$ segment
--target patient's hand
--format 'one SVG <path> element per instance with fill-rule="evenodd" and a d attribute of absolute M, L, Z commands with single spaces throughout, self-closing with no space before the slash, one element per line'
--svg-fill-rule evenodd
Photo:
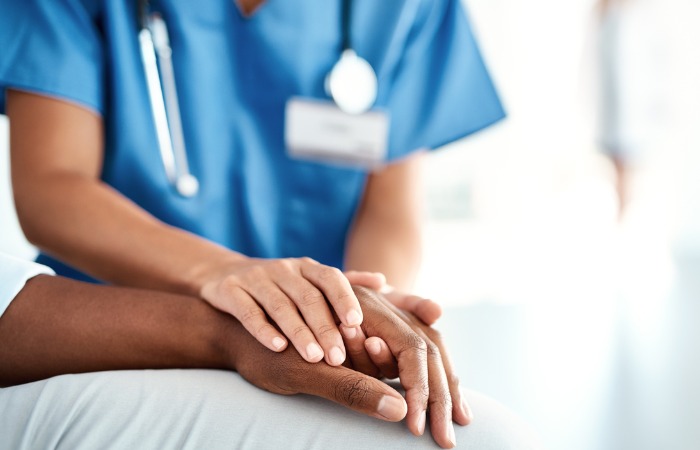
<path fill-rule="evenodd" d="M 0 386 L 20 384 L 63 374 L 110 370 L 179 368 L 211 368 L 235 370 L 256 386 L 281 394 L 306 393 L 326 398 L 363 413 L 389 421 L 400 421 L 408 414 L 409 427 L 416 435 L 423 432 L 424 411 L 429 407 L 433 437 L 444 447 L 450 447 L 454 442 L 450 420 L 453 416 L 460 423 L 466 423 L 469 416 L 451 405 L 460 405 L 461 396 L 436 332 L 367 289 L 356 288 L 365 319 L 361 333 L 369 335 L 368 345 L 382 339 L 389 350 L 383 359 L 372 356 L 373 363 L 387 376 L 398 375 L 407 393 L 407 403 L 400 394 L 380 380 L 343 366 L 331 366 L 324 362 L 308 364 L 292 346 L 278 354 L 260 344 L 240 323 L 229 315 L 216 310 L 200 299 L 156 291 L 99 286 L 51 276 L 38 276 L 29 280 L 0 319 Z"/>
<path fill-rule="evenodd" d="M 400 310 L 380 294 L 364 288 L 355 287 L 355 292 L 360 302 L 365 319 L 358 333 L 364 334 L 368 339 L 363 343 L 373 363 L 384 376 L 391 378 L 398 376 L 405 390 L 408 404 L 408 426 L 414 434 L 423 434 L 426 409 L 430 416 L 432 434 L 437 443 L 444 447 L 456 445 L 452 420 L 464 426 L 471 421 L 471 412 L 459 388 L 459 381 L 454 372 L 453 367 L 439 332 L 426 324 L 410 312 Z M 341 327 L 351 359 L 356 355 L 357 344 L 348 338 L 347 328 Z"/>
<path fill-rule="evenodd" d="M 402 310 L 412 313 L 427 325 L 432 325 L 442 316 L 442 309 L 439 304 L 432 300 L 400 291 L 387 284 L 385 276 L 380 273 L 349 271 L 344 274 L 352 285 L 362 286 L 374 291 L 380 292 L 393 305 Z"/>
<path fill-rule="evenodd" d="M 277 394 L 289 395 L 303 393 L 322 397 L 354 410 L 380 419 L 394 422 L 402 420 L 406 416 L 407 406 L 402 396 L 394 389 L 377 379 L 343 366 L 330 366 L 324 361 L 314 364 L 307 363 L 292 346 L 279 353 L 275 353 L 264 348 L 247 332 L 235 324 L 232 328 L 237 335 L 235 339 L 235 346 L 232 350 L 235 369 L 247 380 L 258 387 Z"/>
<path fill-rule="evenodd" d="M 324 363 L 307 364 L 292 347 L 279 354 L 263 350 L 246 332 L 241 335 L 235 357 L 235 368 L 242 376 L 255 385 L 272 392 L 283 394 L 306 393 L 323 397 L 355 410 L 384 420 L 397 421 L 408 415 L 407 421 L 410 430 L 418 436 L 424 432 L 427 410 L 430 414 L 432 434 L 437 443 L 444 448 L 451 448 L 456 444 L 452 419 L 461 424 L 467 424 L 472 416 L 462 398 L 457 379 L 454 375 L 438 333 L 410 314 L 400 311 L 379 295 L 365 288 L 354 288 L 363 309 L 364 321 L 355 338 L 346 340 L 346 345 L 352 344 L 352 356 L 368 351 L 371 361 L 365 361 L 365 366 L 354 358 L 352 362 L 358 370 L 371 373 L 373 367 L 376 375 L 380 373 L 392 378 L 398 376 L 406 394 L 406 401 L 393 389 L 381 381 L 347 367 L 331 367 Z M 375 342 L 385 347 L 375 354 L 372 347 Z M 364 336 L 369 336 L 365 347 Z"/>

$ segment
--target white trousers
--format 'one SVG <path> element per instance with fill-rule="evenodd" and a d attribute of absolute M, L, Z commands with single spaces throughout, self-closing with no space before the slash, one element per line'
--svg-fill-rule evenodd
<path fill-rule="evenodd" d="M 438 448 L 427 431 L 423 437 L 414 437 L 403 423 L 390 423 L 367 417 L 323 399 L 302 395 L 286 397 L 269 393 L 252 386 L 235 373 L 212 370 L 145 370 L 141 371 L 117 371 L 63 376 L 0 390 L 0 448 L 5 449 L 203 449 L 330 449 L 375 448 L 381 449 Z M 468 399 L 475 415 L 474 423 L 466 427 L 455 426 L 458 448 L 489 449 L 525 449 L 538 448 L 531 433 L 521 420 L 498 403 L 480 394 L 468 392 Z"/>

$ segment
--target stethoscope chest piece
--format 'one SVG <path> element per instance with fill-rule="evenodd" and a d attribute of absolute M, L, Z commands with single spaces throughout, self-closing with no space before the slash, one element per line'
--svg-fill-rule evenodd
<path fill-rule="evenodd" d="M 197 195 L 199 191 L 199 183 L 197 178 L 191 174 L 187 173 L 178 176 L 176 180 L 175 185 L 177 192 L 182 196 L 186 198 L 191 198 Z"/>
<path fill-rule="evenodd" d="M 364 59 L 360 57 L 351 49 L 345 49 L 340 58 L 326 78 L 326 90 L 338 107 L 343 111 L 349 114 L 361 114 L 371 109 L 375 102 L 377 94 L 377 77 L 371 65 Z"/>

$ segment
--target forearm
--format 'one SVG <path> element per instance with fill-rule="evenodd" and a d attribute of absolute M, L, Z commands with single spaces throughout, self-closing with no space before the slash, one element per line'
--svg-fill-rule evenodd
<path fill-rule="evenodd" d="M 424 152 L 416 152 L 400 161 L 395 162 L 369 175 L 361 204 L 346 243 L 345 267 L 349 270 L 361 270 L 385 273 L 389 284 L 403 291 L 410 291 L 419 268 L 422 248 L 421 238 L 422 210 L 422 162 L 424 158 Z"/>
<path fill-rule="evenodd" d="M 13 385 L 68 373 L 129 369 L 190 368 L 218 368 L 235 369 L 236 346 L 243 329 L 238 322 L 197 299 L 154 291 L 98 286 L 50 276 L 39 276 L 29 281 L 0 319 L 0 385 Z"/>
<path fill-rule="evenodd" d="M 348 270 L 362 270 L 383 273 L 387 278 L 388 284 L 402 291 L 411 291 L 416 276 L 420 267 L 422 250 L 420 225 L 415 221 L 411 223 L 377 219 L 377 220 L 366 219 L 356 223 L 351 232 L 347 243 L 345 265 Z"/>
<path fill-rule="evenodd" d="M 100 180 L 105 144 L 102 118 L 80 106 L 45 96 L 9 90 L 6 104 L 11 126 L 11 164 L 15 202 L 20 223 L 27 237 L 42 250 L 95 277 L 113 283 L 138 287 L 145 287 L 195 295 L 200 295 L 203 274 L 213 275 L 211 267 L 220 267 L 232 259 L 243 257 L 183 231 L 167 226 Z"/>
<path fill-rule="evenodd" d="M 225 261 L 235 261 L 242 256 L 189 233 L 169 226 L 159 221 L 99 180 L 73 173 L 57 173 L 39 174 L 33 181 L 31 189 L 17 181 L 16 202 L 22 227 L 30 240 L 42 250 L 61 259 L 96 278 L 115 284 L 137 287 L 152 288 L 199 296 L 207 274 L 211 274 L 211 268 L 222 266 Z"/>

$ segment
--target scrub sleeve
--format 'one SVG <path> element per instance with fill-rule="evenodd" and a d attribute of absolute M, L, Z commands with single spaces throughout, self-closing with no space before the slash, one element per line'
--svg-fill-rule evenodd
<path fill-rule="evenodd" d="M 12 0 L 0 0 L 0 42 L 2 46 L 0 60 L 0 113 L 5 113 L 5 89 L 10 88 L 34 92 L 74 102 L 97 112 L 103 112 L 104 57 L 98 30 L 88 8 L 79 0 L 35 0 L 17 4 Z"/>
<path fill-rule="evenodd" d="M 459 0 L 420 2 L 420 9 L 415 15 L 414 23 L 399 61 L 391 73 L 387 73 L 384 83 L 389 86 L 384 106 L 391 113 L 392 125 L 390 136 L 390 159 L 396 159 L 418 149 L 436 149 L 444 145 L 472 134 L 504 118 L 505 113 L 476 42 L 466 11 Z"/>

